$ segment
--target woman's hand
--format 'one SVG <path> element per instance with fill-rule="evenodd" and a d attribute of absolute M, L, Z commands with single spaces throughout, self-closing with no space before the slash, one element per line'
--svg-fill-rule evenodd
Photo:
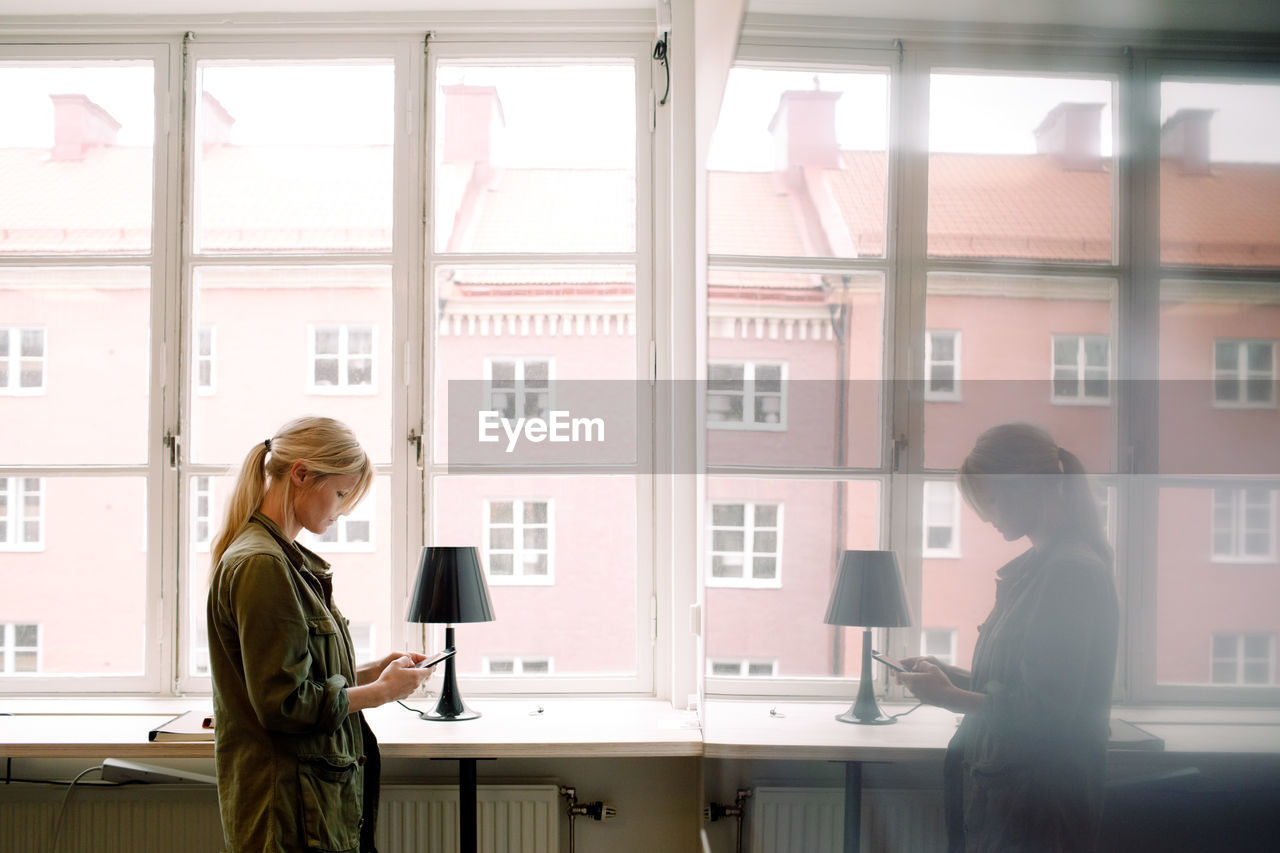
<path fill-rule="evenodd" d="M 904 685 L 912 694 L 925 703 L 946 707 L 946 701 L 956 689 L 943 670 L 938 666 L 937 662 L 926 657 L 902 658 L 901 663 L 913 671 L 906 673 L 894 672 L 895 677 L 899 683 Z"/>
<path fill-rule="evenodd" d="M 423 654 L 415 652 L 393 651 L 379 659 L 360 665 L 357 669 L 357 684 L 361 685 L 373 683 L 392 662 L 403 657 L 409 657 L 414 665 L 427 658 Z"/>
<path fill-rule="evenodd" d="M 407 653 L 389 661 L 373 682 L 354 687 L 348 688 L 349 714 L 406 698 L 422 687 L 434 673 L 435 667 L 417 668 L 415 658 L 422 660 L 426 656 Z"/>

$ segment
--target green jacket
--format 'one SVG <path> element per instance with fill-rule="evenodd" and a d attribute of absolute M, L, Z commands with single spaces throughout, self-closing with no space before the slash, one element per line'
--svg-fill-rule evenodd
<path fill-rule="evenodd" d="M 360 714 L 349 714 L 347 687 L 357 684 L 352 643 L 346 621 L 333 603 L 330 566 L 315 554 L 287 539 L 277 524 L 256 512 L 218 562 L 211 580 L 207 612 L 215 723 L 215 756 L 223 830 L 229 853 L 293 853 L 297 851 L 355 851 L 359 848 L 365 760 Z"/>

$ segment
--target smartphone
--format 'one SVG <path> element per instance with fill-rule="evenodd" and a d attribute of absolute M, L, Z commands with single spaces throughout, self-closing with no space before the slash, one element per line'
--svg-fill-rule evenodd
<path fill-rule="evenodd" d="M 905 673 L 912 672 L 896 660 L 891 658 L 876 650 L 872 650 L 871 655 L 874 659 L 894 670 Z"/>
<path fill-rule="evenodd" d="M 415 665 L 416 668 L 428 668 L 434 666 L 455 655 L 456 649 L 451 647 L 438 652 Z"/>

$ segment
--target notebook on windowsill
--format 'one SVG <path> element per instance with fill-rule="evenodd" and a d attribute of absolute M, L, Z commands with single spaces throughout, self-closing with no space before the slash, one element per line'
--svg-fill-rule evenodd
<path fill-rule="evenodd" d="M 1113 718 L 1110 722 L 1110 731 L 1108 743 L 1108 749 L 1117 750 L 1137 750 L 1162 751 L 1165 745 L 1163 739 L 1129 722 Z"/>
<path fill-rule="evenodd" d="M 208 711 L 192 710 L 179 715 L 150 731 L 147 739 L 151 742 L 196 741 L 210 741 L 214 740 L 213 715 Z"/>

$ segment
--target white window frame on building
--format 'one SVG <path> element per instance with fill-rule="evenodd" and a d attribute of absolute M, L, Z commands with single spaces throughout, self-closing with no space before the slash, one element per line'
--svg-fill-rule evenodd
<path fill-rule="evenodd" d="M 1211 637 L 1210 682 L 1215 685 L 1272 686 L 1275 682 L 1275 634 L 1261 632 L 1251 632 L 1231 633 L 1215 632 Z M 1248 641 L 1260 639 L 1265 642 L 1267 648 L 1265 656 L 1246 656 Z M 1264 666 L 1266 675 L 1265 680 L 1247 680 L 1247 669 L 1251 664 Z M 1217 667 L 1224 664 L 1233 665 L 1234 675 L 1232 680 L 1221 680 L 1217 678 Z M 1234 641 L 1234 652 L 1230 655 L 1220 655 L 1219 643 L 1224 641 Z"/>
<path fill-rule="evenodd" d="M 925 401 L 942 402 L 957 402 L 962 400 L 961 383 L 961 331 L 952 329 L 930 329 L 925 332 L 925 366 L 924 397 Z M 952 359 L 938 359 L 935 341 L 939 338 L 950 338 L 952 350 Z M 950 368 L 951 372 L 950 383 L 951 387 L 940 389 L 935 387 L 936 372 L 942 368 Z"/>
<path fill-rule="evenodd" d="M 1277 561 L 1276 542 L 1276 491 L 1267 487 L 1249 486 L 1233 487 L 1219 487 L 1212 490 L 1212 505 L 1211 558 L 1214 563 L 1273 563 Z M 1267 546 L 1265 551 L 1248 549 L 1250 535 L 1265 536 Z M 1230 548 L 1219 548 L 1219 534 L 1229 537 Z M 1261 522 L 1259 516 L 1265 516 Z"/>
<path fill-rule="evenodd" d="M 956 664 L 957 632 L 954 628 L 936 628 L 926 627 L 921 629 L 920 652 L 921 656 L 933 656 L 942 663 Z M 946 647 L 946 651 L 940 651 L 941 647 Z M 944 642 L 938 642 L 941 638 Z"/>
<path fill-rule="evenodd" d="M 378 391 L 377 375 L 378 331 L 375 323 L 317 323 L 308 325 L 308 366 L 307 387 L 308 393 L 323 395 L 376 395 Z M 321 359 L 336 360 L 338 383 L 331 385 L 320 384 L 316 380 L 317 363 Z M 317 353 L 317 338 L 320 332 L 336 329 L 338 336 L 338 353 Z M 351 363 L 359 359 L 367 359 L 369 363 L 369 381 L 352 383 L 349 374 Z M 357 330 L 369 332 L 370 352 L 354 353 L 350 351 L 350 339 L 352 332 Z"/>
<path fill-rule="evenodd" d="M 763 359 L 714 359 L 708 361 L 706 401 L 707 425 L 711 429 L 782 431 L 787 429 L 787 389 L 788 367 L 786 361 Z M 715 370 L 741 369 L 741 379 L 714 376 Z M 725 416 L 731 411 L 734 399 L 740 402 L 742 416 L 736 420 Z M 762 380 L 757 375 L 761 368 L 778 371 L 778 377 Z M 767 383 L 776 383 L 776 389 L 769 387 L 760 391 L 760 385 Z"/>
<path fill-rule="evenodd" d="M 0 674 L 9 675 L 17 675 L 41 672 L 42 667 L 41 654 L 41 626 L 37 623 L 2 623 L 0 627 Z M 36 637 L 34 645 L 17 645 L 17 637 L 18 629 L 35 629 Z M 16 662 L 18 654 L 34 654 L 35 666 L 31 669 L 17 669 Z"/>
<path fill-rule="evenodd" d="M 707 560 L 706 583 L 709 587 L 782 588 L 784 505 L 779 501 L 712 501 L 707 509 L 709 555 Z M 716 525 L 715 516 L 717 507 L 742 507 L 743 525 Z M 734 534 L 742 533 L 743 549 L 716 549 L 715 536 L 717 532 Z M 743 572 L 740 576 L 713 575 L 716 561 L 735 557 Z M 754 564 L 757 558 L 773 559 L 774 573 L 772 577 L 755 577 Z M 756 509 L 770 507 L 775 510 L 775 525 L 758 526 L 756 522 Z M 759 550 L 756 543 L 758 533 L 773 533 L 776 546 L 771 550 Z"/>
<path fill-rule="evenodd" d="M 1213 388 L 1213 399 L 1215 408 L 1275 408 L 1277 404 L 1275 397 L 1276 363 L 1276 341 L 1263 339 L 1216 339 L 1214 343 Z M 1266 369 L 1252 369 L 1249 364 L 1250 349 L 1255 347 L 1266 347 L 1268 356 Z M 1219 360 L 1221 347 L 1234 346 L 1236 363 L 1234 367 L 1222 367 Z M 1250 383 L 1256 382 L 1268 392 L 1266 398 L 1254 400 L 1249 398 Z M 1222 391 L 1231 387 L 1234 393 L 1224 397 Z"/>
<path fill-rule="evenodd" d="M 958 487 L 954 481 L 938 480 L 927 480 L 923 483 L 922 556 L 926 558 L 959 558 L 961 554 L 960 534 L 961 499 Z M 931 530 L 949 530 L 949 542 L 944 546 L 931 546 L 930 541 Z"/>
<path fill-rule="evenodd" d="M 195 370 L 194 384 L 196 393 L 202 396 L 210 396 L 217 393 L 216 327 L 209 325 L 201 325 L 197 331 L 195 338 L 194 366 Z"/>
<path fill-rule="evenodd" d="M 1051 338 L 1051 399 L 1054 404 L 1067 405 L 1107 405 L 1111 403 L 1110 381 L 1112 373 L 1112 344 L 1110 335 L 1090 334 L 1054 334 Z M 1088 364 L 1089 343 L 1105 343 L 1107 359 L 1105 365 Z M 1057 358 L 1059 342 L 1075 341 L 1075 357 L 1072 363 L 1060 363 Z M 1071 377 L 1060 377 L 1060 372 L 1068 369 L 1074 373 L 1074 392 L 1069 394 L 1060 393 L 1059 383 L 1068 381 Z M 1104 381 L 1105 395 L 1089 394 L 1089 386 L 1100 379 Z"/>
<path fill-rule="evenodd" d="M 34 552 L 44 550 L 45 478 L 12 476 L 0 478 L 0 498 L 4 504 L 0 519 L 4 526 L 0 533 L 0 552 Z M 34 497 L 35 510 L 29 505 Z M 34 524 L 34 536 L 30 531 Z"/>
<path fill-rule="evenodd" d="M 377 551 L 377 515 L 376 511 L 377 499 L 376 489 L 372 489 L 348 514 L 340 516 L 321 536 L 303 529 L 299 537 L 306 546 L 317 553 L 371 553 Z M 366 525 L 367 538 L 355 538 L 352 531 L 356 525 Z"/>
<path fill-rule="evenodd" d="M 554 387 L 556 376 L 556 359 L 549 356 L 489 356 L 484 358 L 484 374 L 483 397 L 486 406 L 491 410 L 498 411 L 502 417 L 514 420 L 527 417 L 547 418 L 555 406 Z M 500 385 L 495 387 L 494 368 L 500 364 L 511 364 L 513 374 L 510 386 Z M 545 385 L 531 384 L 528 376 L 530 367 L 536 365 L 544 365 L 546 370 Z M 495 395 L 505 395 L 510 408 L 506 405 L 499 407 L 494 405 Z M 532 413 L 527 408 L 531 399 L 536 401 L 536 408 Z"/>
<path fill-rule="evenodd" d="M 706 674 L 712 677 L 726 677 L 761 678 L 776 677 L 778 673 L 778 661 L 774 659 L 744 658 L 729 658 L 718 657 L 707 659 Z"/>
<path fill-rule="evenodd" d="M 214 503 L 214 477 L 205 475 L 191 477 L 190 513 L 191 523 L 190 537 L 192 543 L 200 553 L 207 553 L 213 536 L 215 521 L 212 510 Z"/>
<path fill-rule="evenodd" d="M 482 675 L 500 678 L 521 677 L 542 677 L 554 675 L 554 659 L 550 656 L 486 656 L 482 658 Z"/>
<path fill-rule="evenodd" d="M 14 326 L 0 326 L 0 331 L 6 332 L 7 346 L 0 354 L 0 363 L 5 364 L 7 379 L 0 387 L 0 395 L 11 396 L 36 396 L 46 394 L 46 388 L 48 339 L 47 328 L 40 326 L 18 325 Z M 26 336 L 32 333 L 39 333 L 40 355 L 30 355 L 25 352 Z M 24 368 L 35 364 L 40 381 L 38 385 L 24 385 L 23 380 L 25 373 Z"/>
<path fill-rule="evenodd" d="M 368 622 L 353 622 L 348 625 L 348 629 L 352 638 L 353 654 L 357 663 L 378 659 L 378 653 L 376 625 Z"/>
<path fill-rule="evenodd" d="M 549 586 L 555 584 L 555 535 L 556 525 L 555 502 L 549 498 L 521 498 L 497 499 L 489 498 L 483 502 L 483 561 L 488 582 L 493 585 L 520 586 Z M 539 529 L 545 529 L 546 548 L 526 547 L 524 543 L 524 533 Z M 512 534 L 512 548 L 496 548 L 491 544 L 493 531 L 510 529 Z M 527 505 L 543 504 L 546 522 L 525 522 L 524 513 Z M 510 556 L 512 571 L 509 575 L 495 574 L 493 570 L 494 555 Z M 496 504 L 511 504 L 512 518 L 510 523 L 493 521 L 493 509 Z M 545 558 L 546 573 L 542 574 L 525 572 L 523 567 L 527 565 L 529 556 Z"/>

